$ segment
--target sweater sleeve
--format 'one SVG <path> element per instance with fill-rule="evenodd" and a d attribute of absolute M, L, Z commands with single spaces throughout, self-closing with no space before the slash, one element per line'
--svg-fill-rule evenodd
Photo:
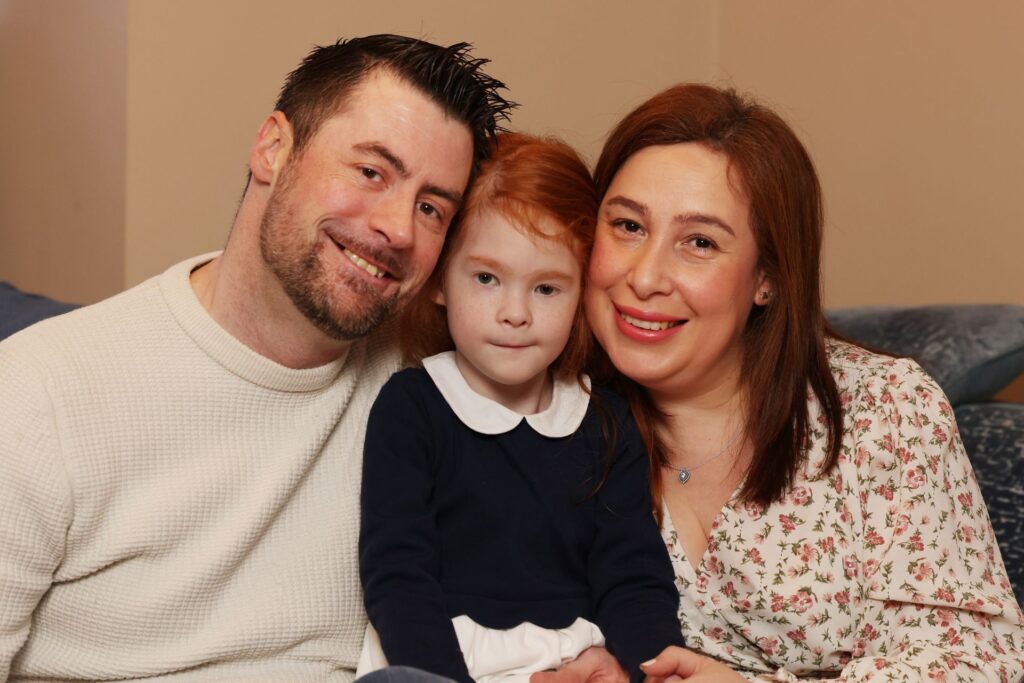
<path fill-rule="evenodd" d="M 428 398 L 416 394 L 412 380 L 418 371 L 406 371 L 393 377 L 383 388 L 370 413 L 365 441 L 360 544 L 360 569 L 368 617 L 377 631 L 389 664 L 411 666 L 465 682 L 471 682 L 439 582 L 439 542 L 433 505 L 435 458 Z"/>
<path fill-rule="evenodd" d="M 7 680 L 12 661 L 27 640 L 35 608 L 52 583 L 52 577 L 63 556 L 66 536 L 71 516 L 71 498 L 69 485 L 61 462 L 53 408 L 44 384 L 37 373 L 15 360 L 5 347 L 0 346 L 0 680 Z"/>
<path fill-rule="evenodd" d="M 683 645 L 682 631 L 677 615 L 679 598 L 669 557 L 652 512 L 648 458 L 632 418 L 624 408 L 615 412 L 614 457 L 605 482 L 597 495 L 597 534 L 589 558 L 589 576 L 597 624 L 605 635 L 608 646 L 633 681 L 644 680 L 639 664 L 654 657 L 669 645 Z"/>

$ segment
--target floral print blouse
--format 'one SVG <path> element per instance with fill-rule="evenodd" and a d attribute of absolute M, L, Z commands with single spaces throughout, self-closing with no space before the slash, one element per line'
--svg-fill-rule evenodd
<path fill-rule="evenodd" d="M 829 355 L 846 415 L 839 466 L 823 476 L 818 470 L 826 449 L 826 431 L 817 420 L 808 458 L 786 499 L 766 507 L 730 500 L 719 513 L 712 526 L 709 545 L 696 570 L 688 563 L 666 510 L 663 533 L 674 567 L 681 598 L 679 615 L 688 647 L 724 662 L 752 680 L 931 681 L 1019 681 L 1024 673 L 1024 617 L 1013 595 L 979 488 L 958 433 L 950 403 L 932 379 L 913 360 L 882 357 L 846 343 L 832 342 Z M 812 418 L 822 415 L 812 397 Z"/>

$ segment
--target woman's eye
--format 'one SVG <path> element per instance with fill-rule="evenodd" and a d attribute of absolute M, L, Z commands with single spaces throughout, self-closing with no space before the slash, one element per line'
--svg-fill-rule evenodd
<path fill-rule="evenodd" d="M 717 244 L 709 238 L 699 235 L 690 238 L 690 242 L 695 249 L 700 252 L 706 252 L 717 248 Z"/>
<path fill-rule="evenodd" d="M 634 221 L 626 219 L 621 219 L 613 222 L 614 226 L 628 233 L 638 233 L 642 230 L 642 226 L 638 223 Z"/>
<path fill-rule="evenodd" d="M 549 296 L 554 295 L 558 291 L 556 287 L 552 285 L 546 284 L 541 284 L 536 287 L 535 291 L 543 296 Z"/>
<path fill-rule="evenodd" d="M 495 282 L 496 278 L 492 274 L 488 273 L 479 273 L 475 276 L 477 283 L 484 285 L 489 285 Z"/>

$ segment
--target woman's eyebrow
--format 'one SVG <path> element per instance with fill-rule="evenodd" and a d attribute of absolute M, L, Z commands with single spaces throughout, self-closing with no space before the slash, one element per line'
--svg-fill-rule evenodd
<path fill-rule="evenodd" d="M 624 196 L 618 195 L 607 200 L 606 204 L 610 206 L 621 206 L 637 213 L 645 217 L 649 215 L 649 210 L 646 205 Z"/>
<path fill-rule="evenodd" d="M 673 217 L 673 223 L 683 225 L 687 223 L 698 223 L 711 226 L 716 226 L 724 230 L 735 237 L 735 230 L 727 223 L 723 220 L 712 215 L 696 212 L 680 214 Z"/>

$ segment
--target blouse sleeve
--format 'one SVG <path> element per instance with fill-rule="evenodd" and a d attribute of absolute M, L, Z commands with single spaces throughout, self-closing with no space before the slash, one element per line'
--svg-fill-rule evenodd
<path fill-rule="evenodd" d="M 370 619 L 379 636 L 389 664 L 411 666 L 468 683 L 470 678 L 438 579 L 440 546 L 432 503 L 433 481 L 431 421 L 422 397 L 415 397 L 406 373 L 399 373 L 385 385 L 371 410 L 366 433 L 361 505 L 362 510 L 359 559 L 366 608 Z"/>
<path fill-rule="evenodd" d="M 859 582 L 863 589 L 853 655 L 840 674 L 841 681 L 1019 681 L 1024 671 L 1024 618 L 1013 594 L 976 478 L 963 446 L 949 402 L 934 381 L 912 360 L 898 360 L 888 366 L 888 376 L 872 376 L 863 388 L 853 421 L 859 497 L 850 504 L 862 522 L 857 559 L 847 565 L 847 571 L 860 572 Z M 798 680 L 782 670 L 766 680 Z"/>

